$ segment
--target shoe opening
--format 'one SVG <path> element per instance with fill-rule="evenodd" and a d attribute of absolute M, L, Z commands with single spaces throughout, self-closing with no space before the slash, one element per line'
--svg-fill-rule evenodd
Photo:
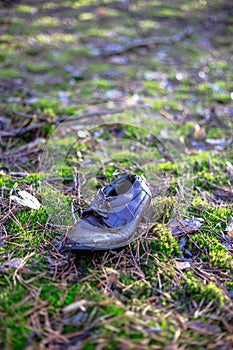
<path fill-rule="evenodd" d="M 112 197 L 113 196 L 118 196 L 124 194 L 128 191 L 129 191 L 136 179 L 134 175 L 128 175 L 123 177 L 122 177 L 115 181 L 111 184 L 109 185 L 103 190 L 106 196 Z"/>

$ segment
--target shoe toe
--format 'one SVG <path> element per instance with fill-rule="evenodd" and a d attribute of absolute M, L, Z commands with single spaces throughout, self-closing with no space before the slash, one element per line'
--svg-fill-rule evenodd
<path fill-rule="evenodd" d="M 129 235 L 127 233 L 127 227 L 124 227 L 124 230 L 119 231 L 115 229 L 112 229 L 108 227 L 99 227 L 91 225 L 85 220 L 80 220 L 77 224 L 76 223 L 70 232 L 65 246 L 72 250 L 87 249 L 87 248 L 95 250 L 96 249 L 111 249 L 112 247 L 121 246 L 125 245 L 125 242 L 129 239 Z"/>

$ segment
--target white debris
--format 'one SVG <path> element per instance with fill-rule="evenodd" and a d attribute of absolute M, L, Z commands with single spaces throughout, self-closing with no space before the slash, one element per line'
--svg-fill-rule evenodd
<path fill-rule="evenodd" d="M 10 196 L 10 200 L 12 200 L 16 202 L 16 203 L 21 205 L 24 206 L 28 207 L 32 209 L 38 209 L 41 207 L 41 203 L 37 200 L 38 199 L 26 191 L 24 190 L 18 192 L 18 195 L 22 197 L 21 198 L 17 196 L 13 195 Z"/>
<path fill-rule="evenodd" d="M 190 267 L 191 266 L 189 262 L 185 262 L 177 261 L 175 262 L 176 264 L 177 269 L 183 270 Z"/>

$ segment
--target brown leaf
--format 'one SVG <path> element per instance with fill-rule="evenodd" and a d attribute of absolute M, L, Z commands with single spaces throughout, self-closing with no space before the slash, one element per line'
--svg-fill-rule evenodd
<path fill-rule="evenodd" d="M 221 330 L 219 329 L 221 328 L 216 325 L 211 325 L 211 324 L 207 322 L 195 321 L 191 321 L 187 323 L 188 328 L 195 332 L 206 335 L 212 335 L 220 332 Z"/>
<path fill-rule="evenodd" d="M 177 261 L 175 262 L 177 269 L 183 270 L 190 267 L 191 266 L 189 262 L 185 261 L 187 262 Z"/>
<path fill-rule="evenodd" d="M 233 202 L 233 186 L 230 187 L 222 186 L 217 185 L 209 181 L 207 181 L 207 185 L 208 184 L 210 188 L 214 190 L 215 198 L 222 201 L 229 202 Z"/>
<path fill-rule="evenodd" d="M 179 219 L 173 219 L 166 225 L 171 228 L 173 235 L 177 236 L 178 235 L 182 234 L 186 234 L 194 232 L 200 229 L 202 220 L 204 219 L 199 218 L 196 218 L 192 219 L 183 219 L 185 220 Z"/>
<path fill-rule="evenodd" d="M 220 189 L 216 191 L 215 192 L 215 196 L 216 198 L 226 202 L 228 202 L 232 203 L 233 201 L 233 193 L 232 189 L 228 188 L 223 188 L 221 189 Z"/>
<path fill-rule="evenodd" d="M 195 139 L 199 139 L 201 140 L 205 138 L 206 134 L 205 128 L 204 127 L 200 127 L 199 124 L 195 124 L 194 137 Z"/>

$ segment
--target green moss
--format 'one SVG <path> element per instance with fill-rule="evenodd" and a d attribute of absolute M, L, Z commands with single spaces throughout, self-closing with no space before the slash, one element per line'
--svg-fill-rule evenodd
<path fill-rule="evenodd" d="M 144 88 L 147 90 L 145 91 L 151 95 L 156 96 L 157 94 L 161 95 L 159 94 L 164 94 L 166 93 L 166 89 L 163 88 L 158 82 L 150 81 L 145 81 L 143 82 Z"/>
<path fill-rule="evenodd" d="M 226 281 L 226 286 L 229 290 L 233 290 L 233 281 Z"/>
<path fill-rule="evenodd" d="M 15 241 L 17 245 L 8 244 L 7 248 L 10 251 L 15 251 L 18 244 L 21 248 L 18 251 L 17 257 L 22 257 L 25 255 L 25 251 L 33 251 L 39 248 L 40 244 L 45 242 L 49 235 L 48 231 L 45 235 L 44 228 L 46 223 L 48 219 L 46 208 L 42 207 L 37 210 L 24 209 L 17 213 L 10 223 L 7 225 L 8 231 L 12 236 L 16 235 Z"/>
<path fill-rule="evenodd" d="M 23 179 L 22 183 L 28 184 L 31 185 L 38 186 L 39 181 L 44 179 L 46 178 L 46 174 L 41 174 L 36 173 L 28 175 Z"/>
<path fill-rule="evenodd" d="M 60 307 L 61 307 L 61 300 L 63 297 L 62 289 L 58 288 L 56 287 L 58 286 L 50 285 L 43 285 L 43 287 L 41 289 L 41 300 L 43 300 L 48 302 L 50 306 L 50 308 L 54 308 L 56 309 Z"/>
<path fill-rule="evenodd" d="M 226 103 L 231 102 L 231 97 L 230 92 L 217 92 L 219 93 L 214 93 L 214 100 L 220 103 Z"/>
<path fill-rule="evenodd" d="M 4 342 L 8 342 L 8 345 L 11 349 L 24 349 L 27 343 L 27 340 L 29 336 L 30 332 L 30 331 L 26 326 L 25 322 L 22 321 L 17 319 L 18 318 L 7 317 L 2 324 L 3 329 L 8 329 L 8 341 L 5 337 L 1 339 L 0 344 L 0 345 L 6 343 Z"/>
<path fill-rule="evenodd" d="M 112 85 L 111 82 L 105 79 L 98 78 L 98 79 L 93 80 L 92 83 L 94 87 L 102 89 L 107 89 L 111 88 Z"/>
<path fill-rule="evenodd" d="M 0 170 L 0 188 L 3 187 L 8 188 L 12 188 L 14 185 L 14 183 L 11 177 L 7 175 L 3 174 L 2 175 Z"/>
<path fill-rule="evenodd" d="M 49 98 L 42 98 L 35 101 L 34 106 L 35 107 L 37 107 L 41 109 L 41 111 L 48 111 L 48 110 L 52 111 L 53 114 L 55 114 L 62 109 L 62 106 L 60 102 L 55 99 Z"/>
<path fill-rule="evenodd" d="M 2 282 L 6 285 L 0 291 L 0 310 L 5 313 L 7 312 L 7 316 L 1 317 L 0 322 L 0 330 L 9 329 L 8 335 L 8 339 L 6 339 L 6 332 L 1 338 L 0 342 L 0 346 L 4 344 L 8 340 L 8 346 L 13 349 L 23 349 L 26 344 L 27 338 L 29 334 L 29 330 L 26 326 L 27 320 L 22 317 L 23 313 L 28 310 L 28 305 L 20 304 L 20 303 L 29 291 L 19 284 L 14 288 L 5 284 L 6 281 Z"/>
<path fill-rule="evenodd" d="M 202 253 L 201 257 L 203 261 L 210 261 L 214 267 L 225 268 L 229 268 L 230 266 L 231 258 L 227 250 L 218 240 L 215 236 L 215 235 L 207 232 L 203 232 L 200 234 L 194 234 L 192 237 L 191 242 L 195 242 L 195 246 L 190 245 L 190 250 L 195 251 L 195 247 L 202 250 L 203 253 Z"/>
<path fill-rule="evenodd" d="M 46 62 L 40 62 L 35 64 L 34 62 L 25 62 L 25 68 L 26 68 L 28 72 L 33 73 L 43 73 L 47 72 L 50 68 L 50 64 L 49 64 Z"/>
<path fill-rule="evenodd" d="M 193 136 L 195 128 L 195 122 L 186 122 L 183 127 L 182 125 L 179 130 L 179 134 L 181 135 L 188 136 Z"/>
<path fill-rule="evenodd" d="M 182 12 L 174 8 L 172 8 L 166 7 L 168 8 L 161 9 L 161 10 L 157 12 L 157 16 L 164 18 L 162 17 L 166 17 L 165 18 L 172 16 L 170 17 L 182 17 Z"/>
<path fill-rule="evenodd" d="M 11 35 L 7 34 L 3 35 L 1 35 L 0 41 L 0 45 L 2 43 L 11 43 L 14 39 L 15 38 Z"/>
<path fill-rule="evenodd" d="M 150 281 L 140 280 L 141 279 L 136 277 L 138 276 L 132 274 L 132 273 L 126 271 L 122 271 L 120 275 L 120 281 L 126 289 L 127 290 L 123 292 L 123 294 L 122 298 L 125 299 L 125 297 L 130 298 L 135 298 L 139 299 L 144 300 L 148 298 L 152 295 L 152 287 Z M 128 289 L 127 286 L 132 286 Z"/>
<path fill-rule="evenodd" d="M 17 214 L 16 217 L 18 224 L 19 225 L 11 224 L 10 223 L 10 228 L 12 233 L 15 233 L 22 232 L 25 228 L 29 228 L 34 229 L 38 227 L 38 225 L 42 225 L 43 227 L 47 221 L 47 216 L 45 208 L 41 207 L 40 209 L 36 210 L 24 209 Z"/>
<path fill-rule="evenodd" d="M 204 200 L 199 197 L 197 197 L 193 200 L 192 205 L 193 206 L 189 209 L 193 212 L 197 212 L 201 211 L 204 219 L 205 219 L 207 223 L 212 223 L 217 224 L 217 222 L 219 226 L 214 228 L 218 231 L 218 227 L 222 228 L 223 229 L 225 229 L 226 225 L 226 223 L 231 214 L 231 207 L 219 207 L 221 206 L 216 207 L 212 207 L 208 202 Z"/>
<path fill-rule="evenodd" d="M 159 169 L 163 170 L 164 171 L 172 171 L 172 173 L 177 175 L 177 164 L 175 164 L 171 162 L 165 162 L 163 163 L 159 163 Z"/>
<path fill-rule="evenodd" d="M 59 27 L 62 23 L 63 22 L 58 19 L 59 18 L 55 18 L 51 16 L 44 16 L 40 18 L 39 18 L 34 21 L 34 24 L 40 27 Z"/>
<path fill-rule="evenodd" d="M 73 284 L 75 285 L 71 285 L 70 287 L 66 292 L 66 296 L 64 302 L 65 305 L 68 305 L 74 302 L 78 295 L 80 295 L 82 293 L 83 285 L 79 284 Z"/>
<path fill-rule="evenodd" d="M 9 79 L 22 77 L 22 72 L 20 70 L 13 68 L 6 68 L 3 70 L 2 68 L 0 71 L 0 79 Z"/>
<path fill-rule="evenodd" d="M 105 63 L 101 63 L 97 62 L 94 64 L 90 64 L 88 68 L 88 72 L 93 74 L 94 73 L 98 73 L 98 72 L 111 70 L 113 69 L 112 65 Z"/>
<path fill-rule="evenodd" d="M 153 101 L 153 108 L 152 106 L 153 111 L 159 111 L 166 105 L 166 101 L 164 101 L 160 99 L 156 101 Z"/>
<path fill-rule="evenodd" d="M 42 183 L 39 189 L 43 204 L 43 209 L 46 214 L 51 221 L 59 225 L 72 225 L 73 222 L 72 219 L 70 204 L 71 204 L 71 197 L 65 195 L 63 194 L 62 187 L 60 191 L 49 186 L 45 183 Z"/>
<path fill-rule="evenodd" d="M 206 82 L 204 83 L 202 83 L 198 84 L 197 89 L 198 87 L 198 92 L 202 93 L 211 94 L 212 94 L 213 91 L 210 83 Z"/>
<path fill-rule="evenodd" d="M 221 234 L 226 228 L 226 224 L 231 214 L 231 208 L 214 208 L 209 206 L 209 203 L 200 199 L 196 198 L 193 202 L 194 206 L 191 211 L 199 211 L 195 215 L 201 216 L 204 220 L 204 224 L 202 227 L 202 232 L 194 234 L 191 239 L 189 249 L 194 252 L 199 248 L 199 254 L 202 250 L 201 259 L 204 261 L 208 261 L 212 264 L 213 268 L 223 268 L 228 270 L 232 268 L 233 260 L 229 253 L 227 249 L 222 243 L 219 238 L 218 234 Z"/>
<path fill-rule="evenodd" d="M 212 249 L 211 249 L 209 254 L 210 256 L 210 261 L 213 267 L 222 269 L 220 268 L 226 269 L 228 270 L 233 268 L 233 260 L 231 256 L 227 250 L 218 242 L 216 242 L 214 246 L 212 244 Z"/>
<path fill-rule="evenodd" d="M 185 288 L 186 298 L 190 296 L 191 297 L 198 303 L 200 303 L 202 299 L 204 299 L 206 303 L 215 300 L 216 304 L 215 304 L 217 308 L 221 308 L 224 304 L 225 298 L 223 291 L 218 287 L 217 287 L 215 283 L 211 282 L 204 284 L 197 278 L 194 275 L 192 271 L 187 271 L 186 274 L 187 279 L 183 286 Z"/>
<path fill-rule="evenodd" d="M 70 47 L 64 48 L 64 50 L 57 52 L 50 53 L 48 56 L 48 60 L 51 62 L 60 63 L 60 64 L 69 63 L 73 63 L 73 59 L 75 56 L 84 57 L 91 57 L 92 55 L 92 50 L 85 45 L 84 45 L 78 44 L 80 45 L 73 45 Z"/>
<path fill-rule="evenodd" d="M 153 231 L 153 237 L 150 242 L 151 248 L 155 255 L 158 252 L 163 254 L 167 257 L 174 257 L 179 256 L 180 252 L 179 244 L 178 243 L 176 239 L 174 238 L 170 229 L 165 228 L 163 224 L 157 224 Z"/>
<path fill-rule="evenodd" d="M 175 198 L 162 196 L 158 196 L 153 200 L 152 204 L 153 216 L 154 214 L 153 219 L 157 221 L 159 219 L 164 221 L 167 222 L 172 215 L 174 209 L 177 203 L 177 201 Z"/>
<path fill-rule="evenodd" d="M 193 199 L 192 204 L 191 212 L 192 211 L 194 211 L 194 213 L 197 209 L 197 211 L 201 211 L 202 213 L 203 209 L 205 209 L 209 207 L 209 203 L 205 200 L 202 198 L 198 196 L 197 196 Z"/>

